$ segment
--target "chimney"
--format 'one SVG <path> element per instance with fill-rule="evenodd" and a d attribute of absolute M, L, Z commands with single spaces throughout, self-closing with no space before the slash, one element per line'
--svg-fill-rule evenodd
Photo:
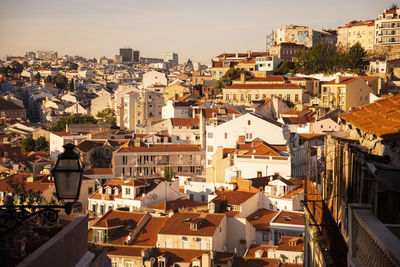
<path fill-rule="evenodd" d="M 241 73 L 240 80 L 242 84 L 245 84 L 246 78 L 246 74 L 245 73 Z"/>
<path fill-rule="evenodd" d="M 248 58 L 251 58 L 251 50 L 246 51 L 248 52 Z"/>
<path fill-rule="evenodd" d="M 236 53 L 236 58 L 240 57 L 239 56 L 239 53 L 237 51 Z"/>
<path fill-rule="evenodd" d="M 342 82 L 343 78 L 342 76 L 338 75 L 335 77 L 335 83 L 338 84 Z"/>
<path fill-rule="evenodd" d="M 136 137 L 134 141 L 134 147 L 140 147 L 140 137 Z"/>
<path fill-rule="evenodd" d="M 240 135 L 239 137 L 238 135 L 238 139 L 237 144 L 245 144 L 245 136 L 244 135 Z"/>
<path fill-rule="evenodd" d="M 205 252 L 202 254 L 201 261 L 201 266 L 204 267 L 211 267 L 211 257 L 209 253 L 211 252 Z"/>

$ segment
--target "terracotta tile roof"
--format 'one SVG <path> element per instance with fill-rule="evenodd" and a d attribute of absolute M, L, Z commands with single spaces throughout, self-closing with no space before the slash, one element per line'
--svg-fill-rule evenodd
<path fill-rule="evenodd" d="M 171 118 L 170 121 L 171 119 L 172 126 L 176 127 L 179 126 L 199 126 L 199 118 Z"/>
<path fill-rule="evenodd" d="M 302 237 L 298 237 L 282 236 L 280 240 L 276 249 L 282 251 L 301 252 L 305 251 L 304 250 L 304 238 Z"/>
<path fill-rule="evenodd" d="M 188 144 L 153 144 L 153 145 L 137 147 L 122 147 L 118 149 L 115 153 L 122 152 L 134 152 L 138 153 L 145 152 L 143 153 L 164 152 L 200 152 L 202 151 L 200 145 Z"/>
<path fill-rule="evenodd" d="M 298 194 L 302 193 L 303 191 L 304 193 L 304 189 L 305 188 L 302 187 L 298 188 L 288 193 L 281 198 L 287 199 L 291 199 Z"/>
<path fill-rule="evenodd" d="M 278 267 L 279 265 L 279 259 L 269 259 L 249 258 L 240 258 L 236 257 L 233 266 L 236 267 Z"/>
<path fill-rule="evenodd" d="M 377 76 L 357 76 L 359 77 L 363 79 L 363 80 L 367 82 L 370 82 L 375 81 L 373 80 L 380 78 Z"/>
<path fill-rule="evenodd" d="M 270 228 L 270 223 L 273 218 L 278 214 L 278 212 L 265 209 L 260 209 L 258 210 L 247 217 L 247 221 L 251 224 L 258 230 L 269 230 Z"/>
<path fill-rule="evenodd" d="M 174 235 L 179 235 L 202 236 L 213 236 L 225 215 L 223 214 L 199 213 L 183 212 L 179 212 L 170 217 L 164 226 L 160 231 L 159 234 Z M 199 226 L 198 230 L 190 230 L 190 222 L 200 218 L 202 221 Z"/>
<path fill-rule="evenodd" d="M 183 208 L 188 208 L 204 206 L 205 204 L 189 199 L 176 199 L 178 200 L 168 201 L 164 201 L 151 206 L 150 207 L 150 208 L 155 209 L 167 211 L 170 210 L 178 211 L 176 210 Z"/>
<path fill-rule="evenodd" d="M 308 122 L 314 122 L 316 118 L 307 116 L 308 117 L 283 117 L 282 120 L 283 120 L 285 124 L 306 124 Z"/>
<path fill-rule="evenodd" d="M 191 265 L 192 261 L 196 259 L 201 259 L 202 254 L 208 252 L 206 251 L 201 250 L 183 249 L 176 249 L 160 248 L 156 248 L 153 252 L 152 256 L 157 257 L 163 256 L 163 257 L 167 258 L 166 267 L 169 267 L 182 266 L 178 263 L 187 263 Z"/>
<path fill-rule="evenodd" d="M 367 133 L 377 135 L 375 136 L 380 136 L 399 133 L 400 129 L 400 94 L 383 99 L 380 99 L 371 104 L 365 105 L 359 108 L 353 110 L 348 113 L 340 115 L 340 118 Z"/>
<path fill-rule="evenodd" d="M 111 245 L 107 245 L 97 244 L 100 246 L 107 249 L 107 255 L 114 256 L 122 256 L 137 257 L 142 258 L 142 256 L 141 252 L 144 250 L 148 249 L 148 247 L 133 246 L 115 245 L 109 246 Z"/>
<path fill-rule="evenodd" d="M 230 86 L 223 89 L 247 89 L 245 90 L 258 89 L 272 90 L 279 89 L 300 89 L 304 90 L 305 89 L 296 84 L 289 83 L 286 83 L 282 84 L 233 84 Z"/>
<path fill-rule="evenodd" d="M 47 177 L 40 178 L 36 178 L 36 181 L 31 182 L 27 182 L 26 180 L 27 178 L 32 176 L 31 174 L 27 174 L 17 173 L 19 174 L 14 174 L 4 178 L 0 180 L 0 192 L 6 192 L 15 193 L 15 188 L 10 185 L 9 182 L 14 183 L 18 183 L 18 188 L 21 188 L 22 184 L 24 186 L 26 191 L 32 190 L 34 192 L 42 192 L 42 193 L 49 189 L 51 189 L 54 185 L 53 181 L 49 181 L 45 178 Z"/>
<path fill-rule="evenodd" d="M 152 216 L 150 219 L 140 231 L 135 239 L 132 243 L 133 245 L 144 246 L 156 246 L 159 231 L 163 228 L 168 219 L 168 217 L 156 217 Z"/>
<path fill-rule="evenodd" d="M 248 258 L 255 258 L 256 256 L 256 252 L 260 250 L 264 251 L 263 252 L 263 254 L 261 256 L 261 258 L 268 258 L 268 249 L 274 248 L 273 246 L 267 245 L 255 244 L 251 244 L 245 256 L 243 257 Z"/>
<path fill-rule="evenodd" d="M 321 139 L 323 140 L 325 135 L 323 134 L 312 134 L 300 133 L 299 136 L 300 136 L 304 139 L 308 140 L 315 139 Z"/>
<path fill-rule="evenodd" d="M 216 252 L 214 256 L 214 264 L 225 264 L 229 261 L 233 262 L 234 256 L 235 255 L 234 253 L 224 252 Z"/>
<path fill-rule="evenodd" d="M 338 83 L 337 84 L 335 79 L 328 82 L 323 85 L 339 84 L 341 84 L 346 85 L 344 84 L 349 84 L 357 80 L 359 77 L 355 76 L 357 77 L 342 77 L 342 81 L 341 81 Z"/>
<path fill-rule="evenodd" d="M 288 224 L 293 225 L 305 225 L 305 218 L 304 213 L 287 211 L 281 211 L 277 217 L 272 221 L 270 222 L 273 223 Z"/>
<path fill-rule="evenodd" d="M 5 157 L 12 160 L 17 162 L 21 162 L 25 160 L 24 156 L 21 151 L 21 148 L 17 146 L 13 146 L 10 144 L 0 144 L 0 158 L 1 156 L 4 160 Z"/>
<path fill-rule="evenodd" d="M 93 168 L 85 170 L 83 174 L 86 175 L 113 175 L 113 171 L 112 168 Z"/>
<path fill-rule="evenodd" d="M 129 226 L 132 231 L 135 228 L 137 224 L 146 214 L 145 212 L 133 212 L 114 210 L 110 210 L 100 218 L 92 227 L 93 228 L 105 228 L 119 226 Z"/>
<path fill-rule="evenodd" d="M 72 136 L 72 133 L 70 132 L 53 132 L 53 134 L 54 134 L 61 137 L 66 136 Z"/>
<path fill-rule="evenodd" d="M 215 203 L 218 202 L 222 202 L 227 204 L 228 205 L 240 205 L 258 193 L 256 192 L 249 192 L 236 190 L 236 191 L 227 190 L 221 191 L 217 190 L 215 193 L 217 194 L 217 197 L 210 201 Z"/>
<path fill-rule="evenodd" d="M 281 262 L 279 267 L 303 267 L 304 265 L 300 263 L 295 263 Z"/>
<path fill-rule="evenodd" d="M 78 149 L 83 152 L 88 152 L 92 149 L 97 146 L 103 146 L 105 143 L 105 141 L 99 141 L 87 140 L 83 140 L 83 141 L 79 143 L 76 147 Z"/>
<path fill-rule="evenodd" d="M 13 110 L 25 110 L 24 108 L 19 106 L 12 102 L 6 100 L 2 98 L 0 98 L 0 111 Z"/>

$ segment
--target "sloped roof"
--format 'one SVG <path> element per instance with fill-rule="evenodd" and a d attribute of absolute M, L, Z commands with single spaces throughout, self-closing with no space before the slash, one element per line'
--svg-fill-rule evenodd
<path fill-rule="evenodd" d="M 199 118 L 171 118 L 170 121 L 171 119 L 172 126 L 199 126 Z"/>
<path fill-rule="evenodd" d="M 248 90 L 253 89 L 263 89 L 267 90 L 282 89 L 300 89 L 304 90 L 305 89 L 299 86 L 300 85 L 290 83 L 276 84 L 249 84 L 245 83 L 247 84 L 233 84 L 230 86 L 223 89 L 244 89 Z"/>
<path fill-rule="evenodd" d="M 249 223 L 253 225 L 257 230 L 269 230 L 270 228 L 270 223 L 271 221 L 278 213 L 279 212 L 265 209 L 259 209 L 250 215 L 246 218 Z"/>
<path fill-rule="evenodd" d="M 201 213 L 187 212 L 181 212 L 177 213 L 170 217 L 158 234 L 175 235 L 180 235 L 203 236 L 212 236 L 217 229 L 222 220 L 226 216 L 223 214 Z M 202 221 L 199 228 L 195 230 L 190 229 L 190 222 L 197 220 L 197 219 L 201 219 Z"/>
<path fill-rule="evenodd" d="M 383 99 L 380 99 L 371 104 L 365 105 L 359 108 L 353 110 L 347 113 L 340 115 L 340 118 L 344 120 L 354 126 L 367 133 L 377 135 L 375 136 L 380 136 L 399 133 L 400 129 L 400 94 Z"/>
<path fill-rule="evenodd" d="M 238 190 L 232 191 L 233 190 L 228 190 L 220 191 L 218 190 L 215 192 L 218 196 L 211 200 L 211 202 L 224 202 L 229 205 L 240 205 L 255 195 L 258 192 L 242 191 Z"/>

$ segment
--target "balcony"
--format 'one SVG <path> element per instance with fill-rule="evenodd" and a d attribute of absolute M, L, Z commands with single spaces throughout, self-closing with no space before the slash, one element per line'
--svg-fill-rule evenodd
<path fill-rule="evenodd" d="M 400 266 L 400 239 L 389 229 L 400 229 L 400 225 L 391 225 L 387 227 L 372 213 L 370 205 L 350 204 L 349 213 L 350 222 L 349 223 L 349 251 L 348 258 L 352 266 Z"/>

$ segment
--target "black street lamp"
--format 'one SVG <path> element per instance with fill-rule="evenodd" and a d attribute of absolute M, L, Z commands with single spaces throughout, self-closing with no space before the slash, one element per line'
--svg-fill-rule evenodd
<path fill-rule="evenodd" d="M 70 214 L 72 210 L 73 205 L 79 197 L 81 183 L 83 170 L 82 166 L 79 160 L 79 156 L 73 150 L 75 146 L 72 144 L 68 143 L 64 145 L 64 152 L 59 155 L 55 166 L 52 172 L 56 188 L 57 199 L 65 205 L 14 205 L 12 200 L 4 205 L 0 205 L 0 237 L 5 237 L 29 219 L 37 215 L 44 215 L 49 221 L 54 222 L 57 220 L 60 208 L 64 210 L 66 214 Z M 70 202 L 64 202 L 64 200 L 73 200 Z"/>

